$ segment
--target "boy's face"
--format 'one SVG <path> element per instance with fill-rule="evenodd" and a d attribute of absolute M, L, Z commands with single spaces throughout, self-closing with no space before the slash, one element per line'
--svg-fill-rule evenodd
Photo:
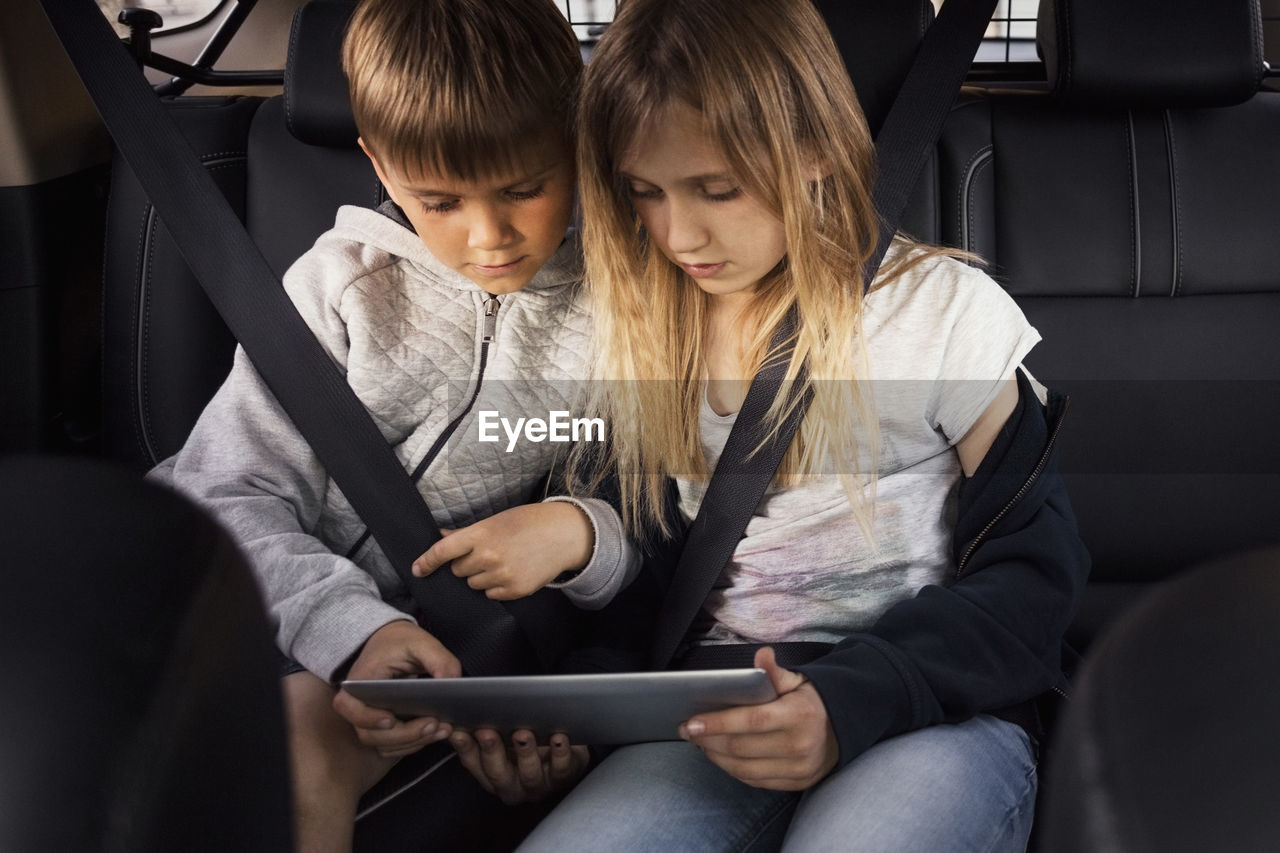
<path fill-rule="evenodd" d="M 439 261 L 473 281 L 486 292 L 496 295 L 511 293 L 524 287 L 563 242 L 572 214 L 575 180 L 570 154 L 556 141 L 530 147 L 520 167 L 507 174 L 466 181 L 450 175 L 422 175 L 409 179 L 386 168 L 365 148 L 391 198 L 400 206 L 427 248 Z"/>

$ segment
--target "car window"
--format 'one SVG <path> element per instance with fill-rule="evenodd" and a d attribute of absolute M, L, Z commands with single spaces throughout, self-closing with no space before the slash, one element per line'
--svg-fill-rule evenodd
<path fill-rule="evenodd" d="M 98 6 L 121 35 L 127 35 L 127 28 L 123 27 L 117 20 L 120 9 L 124 6 L 143 8 L 155 11 L 163 18 L 163 25 L 154 32 L 164 32 L 171 31 L 200 22 L 210 16 L 225 0 L 97 0 Z"/>

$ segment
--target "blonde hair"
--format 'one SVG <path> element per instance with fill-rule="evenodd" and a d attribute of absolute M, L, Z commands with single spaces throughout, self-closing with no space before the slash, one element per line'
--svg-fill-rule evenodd
<path fill-rule="evenodd" d="M 581 52 L 574 32 L 552 0 L 363 0 L 354 12 L 343 43 L 342 62 L 348 81 L 355 121 L 364 143 L 380 162 L 408 178 L 445 174 L 469 180 L 505 173 L 517 167 L 531 144 L 556 134 L 570 150 L 573 106 L 582 72 Z"/>
<path fill-rule="evenodd" d="M 855 379 L 867 375 L 861 331 L 864 264 L 876 246 L 878 218 L 873 205 L 874 146 L 850 80 L 827 27 L 808 0 L 627 0 L 597 47 L 585 74 L 578 115 L 579 171 L 587 278 L 596 322 L 596 382 L 593 406 L 612 428 L 610 447 L 594 462 L 611 467 L 617 475 L 626 527 L 636 535 L 648 524 L 669 533 L 664 517 L 667 476 L 708 476 L 698 431 L 708 296 L 654 246 L 633 211 L 619 165 L 624 153 L 673 104 L 682 103 L 702 114 L 705 129 L 741 186 L 783 223 L 787 252 L 782 264 L 759 283 L 745 317 L 755 331 L 747 355 L 753 371 L 780 354 L 769 349 L 773 334 L 790 311 L 798 321 L 785 377 L 813 391 L 812 405 L 778 472 L 783 483 L 833 469 L 840 473 L 859 525 L 869 534 L 879 437 L 873 402 Z M 879 287 L 923 258 L 922 252 L 905 252 L 878 277 Z M 792 397 L 781 393 L 765 419 L 771 433 L 780 426 Z"/>

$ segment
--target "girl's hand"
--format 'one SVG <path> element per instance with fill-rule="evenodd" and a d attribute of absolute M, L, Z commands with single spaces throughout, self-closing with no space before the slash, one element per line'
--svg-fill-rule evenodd
<path fill-rule="evenodd" d="M 510 600 L 530 595 L 564 572 L 579 570 L 589 562 L 594 546 L 594 531 L 585 513 L 566 500 L 514 507 L 464 528 L 442 531 L 443 537 L 413 563 L 413 574 L 423 578 L 448 562 L 454 575 L 465 579 L 471 588 L 484 591 L 487 597 L 497 600 Z"/>
<path fill-rule="evenodd" d="M 507 748 L 498 733 L 492 730 L 477 730 L 473 736 L 463 732 L 454 732 L 450 740 L 463 765 L 487 791 L 499 797 L 504 804 L 510 805 L 538 800 L 572 785 L 585 773 L 589 759 L 587 747 L 571 745 L 564 734 L 553 735 L 548 746 L 539 748 L 531 732 L 522 730 L 513 733 L 511 748 Z"/>
<path fill-rule="evenodd" d="M 756 652 L 754 664 L 767 672 L 779 697 L 771 702 L 753 706 L 744 706 L 694 716 L 681 725 L 680 736 L 702 749 L 709 759 L 731 775 L 752 786 L 777 790 L 805 790 L 820 781 L 835 767 L 838 757 L 838 745 L 824 705 L 815 688 L 800 675 L 778 666 L 772 649 L 766 647 Z"/>

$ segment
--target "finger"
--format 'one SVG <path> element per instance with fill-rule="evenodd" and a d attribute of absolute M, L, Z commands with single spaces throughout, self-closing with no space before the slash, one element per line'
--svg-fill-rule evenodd
<path fill-rule="evenodd" d="M 459 574 L 456 562 L 453 571 L 459 578 L 465 578 L 468 586 L 474 590 L 483 591 L 500 586 L 503 581 L 498 570 L 480 569 L 472 571 L 469 567 L 463 570 L 469 574 Z"/>
<path fill-rule="evenodd" d="M 816 782 L 816 778 L 810 780 L 810 774 L 792 759 L 735 759 L 721 755 L 707 754 L 710 760 L 730 775 L 754 787 L 765 787 L 775 790 L 801 790 Z"/>
<path fill-rule="evenodd" d="M 412 571 L 415 576 L 424 577 L 432 573 L 441 566 L 467 554 L 472 550 L 472 544 L 468 536 L 458 535 L 459 531 L 451 531 L 449 535 L 445 535 L 414 561 L 412 565 Z"/>
<path fill-rule="evenodd" d="M 709 735 L 693 738 L 692 742 L 709 755 L 714 754 L 742 760 L 794 757 L 796 750 L 791 732 L 776 731 L 758 734 L 726 735 Z"/>
<path fill-rule="evenodd" d="M 447 649 L 432 635 L 424 631 L 414 641 L 410 647 L 410 653 L 418 662 L 426 673 L 436 678 L 449 678 L 461 676 L 462 671 L 461 664 L 457 657 Z"/>
<path fill-rule="evenodd" d="M 337 713 L 358 729 L 390 729 L 395 726 L 397 720 L 394 715 L 386 710 L 370 707 L 344 690 L 340 690 L 334 695 L 332 706 Z"/>
<path fill-rule="evenodd" d="M 777 694 L 782 696 L 796 689 L 805 683 L 807 679 L 798 673 L 783 668 L 777 664 L 774 650 L 767 646 L 757 650 L 754 660 L 755 666 L 765 670 Z"/>
<path fill-rule="evenodd" d="M 400 721 L 390 728 L 364 729 L 356 727 L 357 738 L 365 745 L 381 750 L 417 749 L 437 740 L 440 729 L 438 721 L 433 718 L 419 718 L 414 720 Z"/>
<path fill-rule="evenodd" d="M 691 718 L 680 726 L 679 733 L 683 739 L 690 740 L 710 735 L 755 734 L 779 730 L 785 727 L 787 716 L 779 707 L 780 699 L 763 704 L 740 706 L 720 711 L 701 714 Z"/>
<path fill-rule="evenodd" d="M 523 730 L 515 733 L 512 738 L 516 767 L 516 775 L 520 785 L 528 794 L 539 796 L 545 791 L 546 785 L 543 767 L 543 760 L 534 737 L 531 732 Z"/>
<path fill-rule="evenodd" d="M 569 739 L 562 734 L 556 734 L 551 737 L 548 764 L 548 777 L 557 787 L 562 786 L 574 780 L 579 775 L 580 767 L 585 765 L 586 747 L 571 747 Z"/>
<path fill-rule="evenodd" d="M 494 783 L 499 795 L 516 787 L 516 770 L 508 754 L 502 738 L 496 731 L 486 729 L 474 732 L 473 736 L 479 748 L 480 762 L 482 769 L 487 777 Z"/>
<path fill-rule="evenodd" d="M 489 793 L 495 793 L 494 786 L 485 774 L 480 762 L 480 755 L 478 747 L 474 740 L 468 733 L 457 731 L 450 737 L 450 742 L 463 766 L 479 783 Z"/>

